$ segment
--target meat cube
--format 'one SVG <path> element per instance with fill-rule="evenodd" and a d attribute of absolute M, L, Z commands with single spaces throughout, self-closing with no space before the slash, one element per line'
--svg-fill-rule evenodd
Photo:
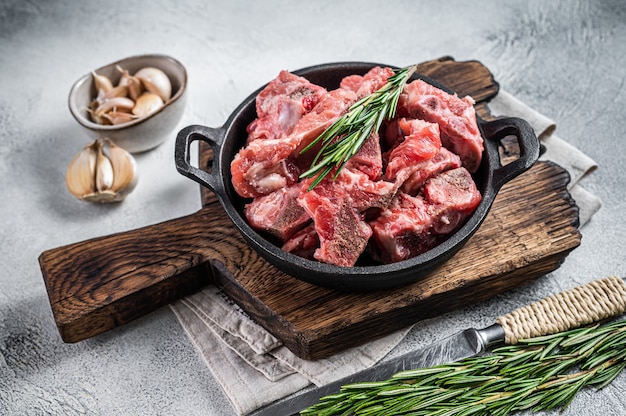
<path fill-rule="evenodd" d="M 468 96 L 461 99 L 457 95 L 452 95 L 421 80 L 415 80 L 405 86 L 398 103 L 398 114 L 437 123 L 440 128 L 442 145 L 459 155 L 465 168 L 472 172 L 476 172 L 481 162 L 483 149 L 483 141 L 477 125 L 473 99 Z"/>
<path fill-rule="evenodd" d="M 347 88 L 340 88 L 321 95 L 309 83 L 297 78 L 295 82 L 282 72 L 276 80 L 270 83 L 262 93 L 268 92 L 257 102 L 258 120 L 249 126 L 248 145 L 240 150 L 231 163 L 232 184 L 236 192 L 243 197 L 252 198 L 270 193 L 284 186 L 288 186 L 297 181 L 300 171 L 299 166 L 305 166 L 316 153 L 315 149 L 302 156 L 300 151 L 307 146 L 335 121 L 345 113 L 358 99 L 357 93 Z M 315 91 L 311 96 L 316 97 L 317 103 L 309 112 L 305 114 L 291 127 L 292 122 L 296 117 L 290 117 L 299 111 L 292 111 L 293 99 L 302 94 L 299 89 L 292 91 L 284 85 L 291 85 L 292 81 L 304 86 L 307 91 Z M 370 94 L 386 82 L 385 69 L 372 70 L 365 75 L 358 90 L 359 94 Z M 280 98 L 275 101 L 271 98 L 272 90 L 278 90 Z M 296 107 L 307 109 L 307 105 L 296 101 Z M 268 120 L 262 121 L 261 116 Z M 281 77 L 287 79 L 284 83 Z"/>
<path fill-rule="evenodd" d="M 467 217 L 472 214 L 479 204 L 482 198 L 470 174 L 465 168 L 463 167 L 446 171 L 428 180 L 425 185 L 423 191 L 424 197 L 432 207 L 432 210 L 437 219 L 433 226 L 433 232 L 439 234 L 448 234 L 460 227 Z"/>
<path fill-rule="evenodd" d="M 404 171 L 407 178 L 406 172 L 414 170 L 415 165 L 421 163 L 434 157 L 439 151 L 441 147 L 439 128 L 437 124 L 415 119 L 400 118 L 394 125 L 399 129 L 399 138 L 394 146 L 389 152 L 387 166 L 385 172 L 386 179 L 392 181 L 396 180 L 398 173 Z"/>
<path fill-rule="evenodd" d="M 256 104 L 257 118 L 246 128 L 249 134 L 248 142 L 259 138 L 266 139 L 280 138 L 290 134 L 293 128 L 303 115 L 311 111 L 326 92 L 324 88 L 311 83 L 306 79 L 283 70 L 256 96 Z"/>
<path fill-rule="evenodd" d="M 428 250 L 436 245 L 438 241 L 438 237 L 430 233 L 434 219 L 428 211 L 428 205 L 421 196 L 413 197 L 400 191 L 394 199 L 392 205 L 386 209 L 374 220 L 369 222 L 372 229 L 372 239 L 368 249 L 373 258 L 385 264 L 392 263 L 408 259 Z"/>
<path fill-rule="evenodd" d="M 310 260 L 314 260 L 314 253 L 319 248 L 320 244 L 319 238 L 316 231 L 313 223 L 310 223 L 309 225 L 297 232 L 286 241 L 281 248 L 283 250 L 288 252 Z"/>
<path fill-rule="evenodd" d="M 418 163 L 409 167 L 398 176 L 407 179 L 400 179 L 401 185 L 400 189 L 404 192 L 413 195 L 417 195 L 426 180 L 444 171 L 461 167 L 461 161 L 459 156 L 442 147 L 437 154 L 432 158 Z"/>
<path fill-rule="evenodd" d="M 391 68 L 374 67 L 363 76 L 357 75 L 351 75 L 344 78 L 340 84 L 340 88 L 350 90 L 357 94 L 358 100 L 373 93 L 383 87 L 386 83 L 389 77 L 393 75 L 393 72 Z"/>
<path fill-rule="evenodd" d="M 297 182 L 301 170 L 289 157 L 294 147 L 292 142 L 288 137 L 280 139 L 258 139 L 253 141 L 239 151 L 231 163 L 231 169 L 232 183 L 235 190 L 241 197 L 252 198 L 268 194 L 274 191 Z"/>
<path fill-rule="evenodd" d="M 396 190 L 392 183 L 384 181 L 372 181 L 364 172 L 345 167 L 339 173 L 338 177 L 334 181 L 330 175 L 312 190 L 302 193 L 298 200 L 311 217 L 320 241 L 320 246 L 315 252 L 314 256 L 317 260 L 341 266 L 353 266 L 364 250 L 371 235 L 371 229 L 363 218 L 365 212 L 370 209 L 380 209 L 386 207 L 391 201 Z M 311 180 L 303 181 L 303 186 L 307 187 Z"/>
<path fill-rule="evenodd" d="M 366 140 L 361 148 L 353 157 L 348 160 L 346 167 L 358 170 L 366 174 L 371 180 L 375 181 L 380 179 L 382 175 L 382 171 L 383 167 L 381 150 L 380 139 L 377 133 L 374 133 Z"/>
<path fill-rule="evenodd" d="M 385 263 L 395 262 L 408 259 L 420 254 L 438 245 L 448 236 L 462 225 L 468 216 L 472 214 L 480 202 L 481 196 L 467 170 L 463 167 L 443 172 L 427 180 L 421 195 L 413 196 L 399 191 L 390 206 L 375 219 L 369 222 L 372 229 L 372 243 L 368 248 L 373 257 Z"/>
<path fill-rule="evenodd" d="M 339 266 L 349 267 L 354 265 L 365 249 L 372 232 L 368 224 L 360 218 L 359 214 L 352 208 L 347 199 L 338 205 L 329 200 L 324 200 L 318 205 L 313 218 L 316 232 L 320 241 L 320 246 L 314 251 L 314 259 Z"/>
<path fill-rule="evenodd" d="M 300 183 L 296 183 L 288 187 L 281 188 L 267 195 L 256 198 L 250 203 L 245 206 L 244 213 L 249 223 L 253 228 L 267 233 L 278 239 L 281 242 L 285 242 L 295 233 L 304 227 L 310 221 L 310 217 L 303 207 L 298 204 L 297 199 L 300 194 L 302 187 Z"/>

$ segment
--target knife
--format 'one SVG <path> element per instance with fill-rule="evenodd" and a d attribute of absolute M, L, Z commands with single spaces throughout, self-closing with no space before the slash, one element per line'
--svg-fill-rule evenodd
<path fill-rule="evenodd" d="M 620 277 L 612 276 L 588 283 L 546 298 L 497 318 L 494 324 L 482 329 L 469 328 L 420 350 L 412 351 L 322 386 L 310 388 L 289 397 L 279 400 L 252 412 L 248 416 L 286 416 L 294 414 L 318 402 L 320 398 L 339 392 L 340 388 L 344 385 L 365 381 L 380 381 L 388 379 L 400 371 L 428 367 L 460 360 L 486 352 L 493 345 L 502 343 L 515 344 L 517 340 L 552 334 L 620 315 L 626 312 L 626 284 Z"/>

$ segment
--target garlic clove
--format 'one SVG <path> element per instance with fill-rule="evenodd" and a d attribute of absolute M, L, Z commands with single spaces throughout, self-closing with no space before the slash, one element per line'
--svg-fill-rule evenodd
<path fill-rule="evenodd" d="M 138 118 L 137 116 L 131 113 L 118 111 L 112 111 L 102 114 L 102 118 L 112 125 L 117 125 L 127 123 L 134 120 Z M 103 122 L 99 124 L 105 124 L 104 120 Z"/>
<path fill-rule="evenodd" d="M 123 197 L 134 190 L 138 180 L 136 162 L 129 152 L 114 144 L 109 141 L 108 151 L 110 159 L 112 162 L 114 180 L 111 188 L 116 190 Z"/>
<path fill-rule="evenodd" d="M 104 101 L 119 97 L 127 97 L 128 95 L 129 90 L 127 86 L 119 85 L 114 87 L 110 90 L 101 96 L 98 96 L 97 99 L 101 103 L 105 102 Z"/>
<path fill-rule="evenodd" d="M 148 92 L 154 93 L 160 96 L 163 102 L 167 102 L 171 97 L 171 91 L 172 89 L 171 82 L 167 75 L 160 69 L 152 67 L 144 67 L 133 75 L 140 80 Z"/>
<path fill-rule="evenodd" d="M 139 117 L 144 117 L 156 111 L 164 105 L 164 103 L 160 96 L 156 94 L 147 92 L 141 95 L 137 100 L 132 110 L 133 114 Z"/>
<path fill-rule="evenodd" d="M 105 93 L 113 89 L 113 85 L 109 78 L 103 75 L 100 75 L 93 71 L 92 72 L 94 83 L 97 92 L 103 91 Z"/>
<path fill-rule="evenodd" d="M 95 192 L 94 175 L 96 163 L 96 157 L 97 153 L 92 148 L 93 144 L 91 144 L 82 149 L 71 161 L 66 172 L 66 185 L 70 193 L 76 197 L 81 198 L 85 195 Z"/>
<path fill-rule="evenodd" d="M 112 187 L 114 180 L 114 173 L 113 166 L 110 159 L 103 153 L 102 147 L 103 145 L 101 141 L 97 141 L 98 145 L 95 173 L 95 187 L 98 192 L 102 192 L 108 190 Z"/>
<path fill-rule="evenodd" d="M 135 161 L 130 153 L 106 139 L 98 139 L 92 143 L 84 147 L 72 160 L 66 173 L 66 182 L 69 192 L 78 199 L 92 202 L 120 202 L 135 188 L 137 181 L 137 170 Z"/>
<path fill-rule="evenodd" d="M 104 114 L 102 116 L 96 115 L 95 110 L 95 108 L 88 108 L 87 111 L 89 114 L 92 120 L 93 121 L 98 124 L 105 125 L 109 124 L 109 120 L 106 118 Z M 92 107 L 94 107 L 93 104 Z"/>
<path fill-rule="evenodd" d="M 113 110 L 120 111 L 131 111 L 135 105 L 134 101 L 126 97 L 115 97 L 105 100 L 94 110 L 94 114 L 98 117 L 102 117 L 102 115 L 108 112 Z"/>
<path fill-rule="evenodd" d="M 140 80 L 134 76 L 130 75 L 128 71 L 122 68 L 118 64 L 117 68 L 122 74 L 118 86 L 123 86 L 127 87 L 128 91 L 128 97 L 135 101 L 143 92 L 144 88 Z"/>

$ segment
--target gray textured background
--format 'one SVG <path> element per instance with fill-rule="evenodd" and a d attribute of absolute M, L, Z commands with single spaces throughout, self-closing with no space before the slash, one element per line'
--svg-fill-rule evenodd
<path fill-rule="evenodd" d="M 283 69 L 292 70 L 322 62 L 362 60 L 404 65 L 449 55 L 459 60 L 478 59 L 490 68 L 503 88 L 558 122 L 557 133 L 599 162 L 599 169 L 581 183 L 603 201 L 603 208 L 583 230 L 583 241 L 559 270 L 530 285 L 476 306 L 419 324 L 397 352 L 427 344 L 430 340 L 468 325 L 489 324 L 497 315 L 546 295 L 611 274 L 626 276 L 625 155 L 626 4 L 622 1 L 355 1 L 171 2 L 3 0 L 0 5 L 0 248 L 0 414 L 35 415 L 232 415 L 228 401 L 167 307 L 124 327 L 75 345 L 63 344 L 56 330 L 36 258 L 43 250 L 117 231 L 124 231 L 194 212 L 200 205 L 197 185 L 177 174 L 173 162 L 173 136 L 161 147 L 138 157 L 141 176 L 138 187 L 124 203 L 114 206 L 98 206 L 75 201 L 65 189 L 64 172 L 72 156 L 90 139 L 73 120 L 65 103 L 72 82 L 92 69 L 132 54 L 166 53 L 186 64 L 190 77 L 188 106 L 179 127 L 194 123 L 219 126 L 240 101 Z M 601 392 L 585 389 L 564 414 L 568 415 L 626 415 L 626 373 Z"/>

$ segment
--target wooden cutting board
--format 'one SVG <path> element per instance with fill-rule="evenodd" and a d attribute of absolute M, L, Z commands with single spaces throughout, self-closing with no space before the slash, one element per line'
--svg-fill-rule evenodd
<path fill-rule="evenodd" d="M 388 334 L 420 320 L 436 316 L 487 299 L 540 277 L 558 268 L 570 251 L 579 245 L 578 209 L 566 188 L 570 176 L 560 166 L 547 162 L 538 162 L 534 167 L 502 188 L 481 228 L 453 258 L 415 283 L 401 288 L 363 293 L 345 293 L 308 284 L 278 271 L 250 249 L 234 227 L 211 192 L 201 188 L 202 209 L 190 215 L 139 229 L 93 239 L 45 251 L 38 257 L 56 323 L 64 342 L 77 342 L 123 324 L 200 289 L 206 284 L 216 284 L 260 324 L 282 341 L 292 352 L 305 359 L 317 359 Z M 471 95 L 477 102 L 476 109 L 483 118 L 490 118 L 486 102 L 498 92 L 498 85 L 486 67 L 475 61 L 459 62 L 446 57 L 421 64 L 418 71 L 457 91 L 461 95 Z M 503 163 L 514 159 L 517 151 L 514 142 L 504 140 L 501 154 Z M 201 146 L 199 167 L 208 167 L 212 156 L 209 146 Z"/>

